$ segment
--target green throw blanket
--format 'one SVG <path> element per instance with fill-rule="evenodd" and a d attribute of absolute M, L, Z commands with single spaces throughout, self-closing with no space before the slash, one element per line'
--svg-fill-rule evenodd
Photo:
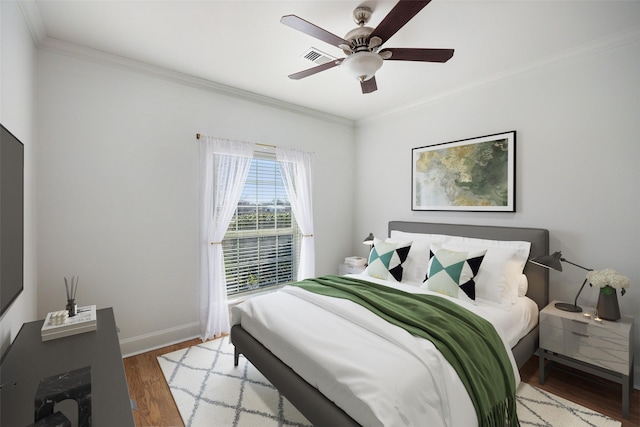
<path fill-rule="evenodd" d="M 403 328 L 414 335 L 422 337 L 432 342 L 456 371 L 467 390 L 475 408 L 480 427 L 509 426 L 519 426 L 516 410 L 515 385 L 513 370 L 502 341 L 492 325 L 488 321 L 448 300 L 437 296 L 421 294 L 413 294 L 378 284 L 353 278 L 338 276 L 324 276 L 295 283 L 293 285 L 318 294 L 347 299 L 361 305 L 391 323 Z"/>

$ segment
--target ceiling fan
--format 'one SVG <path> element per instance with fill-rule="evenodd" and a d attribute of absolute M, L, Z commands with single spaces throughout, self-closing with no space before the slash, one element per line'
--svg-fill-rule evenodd
<path fill-rule="evenodd" d="M 375 29 L 365 26 L 372 14 L 371 8 L 364 6 L 357 7 L 352 15 L 358 27 L 349 31 L 343 39 L 295 15 L 286 15 L 282 17 L 280 22 L 288 26 L 320 40 L 342 49 L 347 56 L 315 67 L 292 74 L 287 77 L 298 80 L 340 65 L 360 80 L 362 94 L 374 92 L 377 88 L 375 73 L 383 64 L 383 60 L 434 62 L 444 63 L 453 56 L 454 49 L 389 48 L 381 49 L 383 44 L 428 4 L 431 0 L 420 1 L 408 0 L 400 0 Z"/>

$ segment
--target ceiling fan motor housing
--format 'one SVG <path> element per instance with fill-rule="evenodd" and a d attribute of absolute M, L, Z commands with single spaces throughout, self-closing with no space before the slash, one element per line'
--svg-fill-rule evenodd
<path fill-rule="evenodd" d="M 369 46 L 369 37 L 374 30 L 375 29 L 371 27 L 361 26 L 350 31 L 346 34 L 344 38 L 350 43 L 350 50 L 344 49 L 344 53 L 348 55 L 356 52 L 365 51 L 373 51 Z"/>

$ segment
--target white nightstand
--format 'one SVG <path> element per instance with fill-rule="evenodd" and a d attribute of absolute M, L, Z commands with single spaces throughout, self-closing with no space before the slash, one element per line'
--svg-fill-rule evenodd
<path fill-rule="evenodd" d="M 339 264 L 338 271 L 339 275 L 352 274 L 358 274 L 362 273 L 365 269 L 367 267 L 363 266 L 351 266 L 344 263 L 340 263 L 342 264 Z"/>
<path fill-rule="evenodd" d="M 627 419 L 629 414 L 629 402 L 633 386 L 633 365 L 634 357 L 633 334 L 633 316 L 624 316 L 616 322 L 604 320 L 597 322 L 592 317 L 585 317 L 584 313 L 592 314 L 595 310 L 591 308 L 583 307 L 584 312 L 576 313 L 559 310 L 554 306 L 557 301 L 553 301 L 540 312 L 540 320 L 539 349 L 537 353 L 540 359 L 539 372 L 539 383 L 544 384 L 548 371 L 552 364 L 546 365 L 546 360 L 563 364 L 618 383 L 622 385 L 622 414 Z"/>

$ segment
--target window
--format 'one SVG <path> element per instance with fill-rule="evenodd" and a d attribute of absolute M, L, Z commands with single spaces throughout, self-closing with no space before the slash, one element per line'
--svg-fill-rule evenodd
<path fill-rule="evenodd" d="M 295 280 L 300 236 L 282 180 L 278 163 L 273 155 L 262 153 L 254 157 L 241 198 L 222 243 L 224 257 L 228 295 L 257 289 L 289 282 Z"/>

